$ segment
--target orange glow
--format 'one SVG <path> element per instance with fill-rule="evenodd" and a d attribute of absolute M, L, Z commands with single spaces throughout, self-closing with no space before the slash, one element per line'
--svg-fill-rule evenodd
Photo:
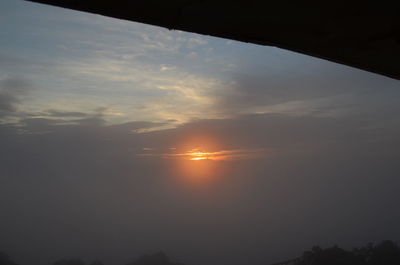
<path fill-rule="evenodd" d="M 236 160 L 249 159 L 259 157 L 263 154 L 264 149 L 243 149 L 223 150 L 208 152 L 201 151 L 198 149 L 192 149 L 188 151 L 180 153 L 179 152 L 159 153 L 148 153 L 138 154 L 138 156 L 149 157 L 161 157 L 165 159 L 181 159 L 194 161 L 207 160 L 219 161 L 226 160 Z"/>
<path fill-rule="evenodd" d="M 220 144 L 215 138 L 204 136 L 185 138 L 180 144 L 176 144 L 172 147 L 164 147 L 165 152 L 150 152 L 157 149 L 147 148 L 145 152 L 136 155 L 143 157 L 156 157 L 164 159 L 171 160 L 170 167 L 175 178 L 176 176 L 180 183 L 187 183 L 191 185 L 193 184 L 198 187 L 203 187 L 218 180 L 222 174 L 222 170 L 226 170 L 227 164 L 221 162 L 256 158 L 264 155 L 264 149 L 258 149 L 241 148 L 235 149 L 224 149 L 221 142 Z"/>
<path fill-rule="evenodd" d="M 216 163 L 203 157 L 192 157 L 194 158 L 183 160 L 177 161 L 175 169 L 176 171 L 176 177 L 188 183 L 197 184 L 205 184 L 217 179 L 219 170 Z"/>

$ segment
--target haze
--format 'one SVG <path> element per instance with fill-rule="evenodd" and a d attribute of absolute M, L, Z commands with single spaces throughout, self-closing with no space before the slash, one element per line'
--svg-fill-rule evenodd
<path fill-rule="evenodd" d="M 313 245 L 354 247 L 387 239 L 400 240 L 400 213 L 398 209 L 400 177 L 400 85 L 399 81 L 325 61 L 274 48 L 253 45 L 166 29 L 21 1 L 2 0 L 0 6 L 0 249 L 22 265 L 49 265 L 59 258 L 80 257 L 87 260 L 102 260 L 107 265 L 123 265 L 142 254 L 162 250 L 174 259 L 189 265 L 211 265 L 268 264 L 296 257 Z"/>

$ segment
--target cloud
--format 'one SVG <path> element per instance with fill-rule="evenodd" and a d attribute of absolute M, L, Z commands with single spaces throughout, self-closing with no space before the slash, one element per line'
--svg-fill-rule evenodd
<path fill-rule="evenodd" d="M 11 115 L 17 112 L 18 106 L 21 102 L 23 98 L 28 92 L 30 88 L 26 81 L 18 78 L 10 78 L 6 79 L 0 80 L 0 118 Z"/>
<path fill-rule="evenodd" d="M 263 149 L 247 149 L 225 150 L 211 151 L 204 149 L 195 148 L 186 151 L 188 152 L 180 153 L 175 152 L 163 153 L 147 153 L 149 152 L 137 154 L 137 156 L 142 157 L 159 157 L 167 159 L 183 159 L 195 161 L 198 160 L 211 160 L 215 161 L 232 160 L 236 160 L 256 158 L 262 156 L 264 151 Z M 153 150 L 148 148 L 143 148 L 143 151 L 148 151 Z M 175 148 L 171 150 L 176 150 L 176 148 Z"/>
<path fill-rule="evenodd" d="M 293 113 L 297 112 L 304 113 L 335 111 L 343 109 L 348 110 L 350 104 L 367 100 L 370 101 L 377 95 L 383 96 L 388 93 L 400 93 L 392 90 L 398 86 L 398 81 L 365 72 L 355 69 L 344 69 L 344 67 L 331 63 L 323 63 L 314 62 L 310 64 L 305 60 L 305 64 L 304 69 L 294 69 L 297 71 L 271 72 L 259 73 L 259 69 L 250 69 L 246 72 L 237 73 L 233 74 L 232 85 L 224 87 L 224 89 L 214 90 L 214 95 L 216 99 L 216 108 L 223 112 L 230 113 L 234 115 L 248 113 L 259 113 L 284 112 L 287 110 Z"/>
<path fill-rule="evenodd" d="M 52 109 L 45 111 L 45 115 L 47 115 L 51 117 L 55 117 L 70 118 L 79 118 L 86 117 L 89 115 L 86 113 L 81 112 L 65 111 L 61 111 Z"/>
<path fill-rule="evenodd" d="M 198 69 L 203 69 L 212 72 L 211 68 L 200 67 L 185 55 L 191 52 L 201 52 L 209 50 L 207 37 L 178 31 L 170 31 L 156 27 L 124 21 L 27 2 L 22 2 L 17 5 L 19 12 L 5 12 L 9 14 L 3 18 L 3 32 L 9 32 L 4 45 L 5 54 L 0 54 L 4 74 L 23 73 L 25 77 L 33 82 L 37 88 L 32 95 L 29 102 L 20 109 L 26 113 L 41 112 L 53 109 L 58 109 L 62 106 L 72 105 L 70 110 L 65 111 L 85 113 L 98 106 L 118 107 L 118 112 L 124 115 L 106 115 L 105 119 L 110 123 L 118 123 L 136 120 L 150 120 L 156 122 L 178 116 L 181 122 L 195 116 L 200 116 L 209 104 L 203 102 L 209 99 L 202 93 L 215 83 L 215 76 L 209 76 Z M 179 107 L 192 105 L 190 117 L 182 117 L 187 108 L 183 110 Z M 11 1 L 7 1 L 3 4 L 5 9 L 12 11 L 15 4 Z M 201 60 L 215 57 L 212 53 L 204 52 Z M 36 43 L 27 47 L 25 43 Z M 212 67 L 220 69 L 220 65 Z"/>

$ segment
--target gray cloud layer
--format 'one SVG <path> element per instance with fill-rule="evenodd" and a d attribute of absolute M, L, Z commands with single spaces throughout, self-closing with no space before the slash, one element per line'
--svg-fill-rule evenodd
<path fill-rule="evenodd" d="M 216 108 L 229 113 L 248 113 L 261 109 L 268 110 L 267 107 L 296 102 L 302 102 L 303 106 L 298 106 L 291 110 L 302 112 L 306 110 L 312 110 L 323 113 L 331 110 L 354 111 L 354 104 L 358 108 L 363 105 L 368 109 L 377 104 L 382 104 L 382 100 L 387 101 L 388 105 L 398 105 L 399 85 L 397 80 L 386 78 L 355 69 L 347 68 L 340 65 L 318 61 L 309 61 L 303 57 L 304 66 L 300 65 L 296 68 L 281 72 L 267 71 L 263 72 L 253 66 L 245 71 L 233 73 L 231 86 L 215 91 L 216 101 Z M 280 111 L 284 110 L 283 106 Z"/>

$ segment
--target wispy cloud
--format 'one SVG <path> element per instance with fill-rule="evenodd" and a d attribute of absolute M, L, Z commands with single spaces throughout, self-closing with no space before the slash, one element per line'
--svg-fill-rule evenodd
<path fill-rule="evenodd" d="M 20 12 L 4 12 L 7 16 L 2 21 L 3 32 L 11 33 L 1 43 L 5 55 L 0 54 L 2 70 L 6 75 L 15 72 L 22 72 L 38 87 L 30 101 L 17 106 L 26 113 L 41 113 L 51 110 L 88 113 L 93 109 L 106 106 L 110 110 L 103 113 L 104 120 L 109 124 L 139 121 L 163 122 L 170 119 L 176 120 L 176 125 L 199 119 L 230 118 L 244 114 L 265 113 L 277 113 L 313 115 L 328 111 L 331 115 L 343 110 L 343 100 L 336 100 L 338 96 L 355 99 L 367 89 L 399 86 L 394 81 L 320 60 L 278 49 L 246 44 L 177 31 L 170 31 L 162 28 L 57 8 L 29 3 L 20 3 Z M 60 110 L 61 106 L 69 105 L 70 109 Z M 26 42 L 37 44 L 27 46 Z"/>

